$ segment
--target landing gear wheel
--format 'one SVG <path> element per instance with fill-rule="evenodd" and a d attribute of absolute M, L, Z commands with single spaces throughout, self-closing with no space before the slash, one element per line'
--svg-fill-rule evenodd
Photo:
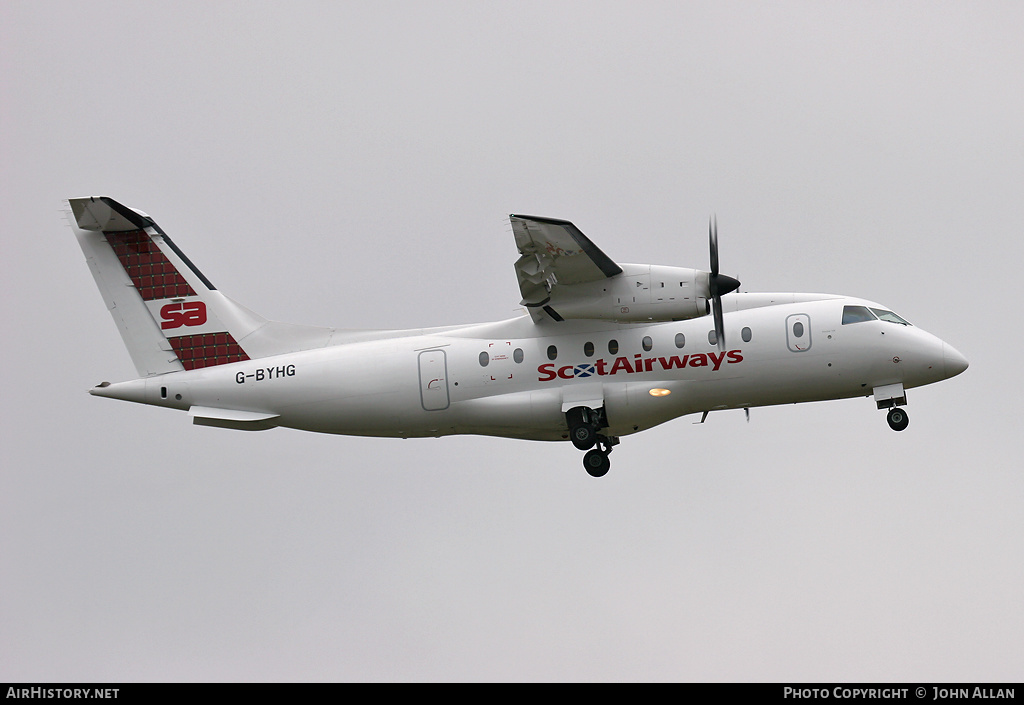
<path fill-rule="evenodd" d="M 588 451 L 584 456 L 583 463 L 586 470 L 592 477 L 601 477 L 608 473 L 610 466 L 610 461 L 607 453 L 597 448 Z"/>
<path fill-rule="evenodd" d="M 577 449 L 585 451 L 594 447 L 599 441 L 599 430 L 602 426 L 600 413 L 587 407 L 580 406 L 573 408 L 566 412 L 566 420 L 569 431 L 569 438 Z"/>
<path fill-rule="evenodd" d="M 593 425 L 587 424 L 582 424 L 570 428 L 570 438 L 574 446 L 580 450 L 587 450 L 593 448 L 598 439 L 597 429 Z"/>
<path fill-rule="evenodd" d="M 888 412 L 887 419 L 889 426 L 895 431 L 901 431 L 907 428 L 909 422 L 909 418 L 905 411 L 898 407 L 894 407 Z"/>

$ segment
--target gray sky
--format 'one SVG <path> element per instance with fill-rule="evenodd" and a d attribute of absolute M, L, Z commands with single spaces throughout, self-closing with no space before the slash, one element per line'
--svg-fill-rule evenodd
<path fill-rule="evenodd" d="M 1017 2 L 838 3 L 52 2 L 1 0 L 0 10 L 0 227 L 5 325 L 0 486 L 0 680 L 771 680 L 1020 681 L 1024 659 L 1024 477 L 1021 472 L 1019 264 L 1024 256 L 1024 8 Z M 590 479 L 571 445 L 472 437 L 404 441 L 321 436 L 286 430 L 250 434 L 191 426 L 185 414 L 89 397 L 92 384 L 131 378 L 135 371 L 61 214 L 62 198 L 104 194 L 149 213 L 222 291 L 269 318 L 346 327 L 412 327 L 508 318 L 519 301 L 508 212 L 570 218 L 614 260 L 705 267 L 707 216 L 718 215 L 723 267 L 750 291 L 828 291 L 878 300 L 963 351 L 972 367 L 954 380 L 909 392 L 910 428 L 894 434 L 869 399 L 765 409 L 714 414 L 700 427 L 689 417 L 623 440 L 607 478 Z"/>

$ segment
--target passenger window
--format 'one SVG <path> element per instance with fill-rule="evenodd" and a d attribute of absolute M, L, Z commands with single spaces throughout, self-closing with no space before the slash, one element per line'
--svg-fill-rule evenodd
<path fill-rule="evenodd" d="M 750 342 L 752 337 L 752 330 L 748 327 L 744 327 L 741 332 L 741 337 L 744 342 Z"/>
<path fill-rule="evenodd" d="M 642 346 L 643 350 L 648 352 L 652 350 L 653 344 L 652 338 L 646 335 L 642 340 Z"/>
<path fill-rule="evenodd" d="M 717 334 L 715 330 L 710 330 L 708 334 L 708 340 L 711 345 L 717 345 Z"/>
<path fill-rule="evenodd" d="M 804 332 L 804 326 L 802 322 L 796 321 L 793 325 L 793 333 L 794 337 L 799 338 L 803 336 Z"/>
<path fill-rule="evenodd" d="M 513 358 L 515 363 L 522 363 L 524 359 L 524 351 L 520 348 L 516 348 L 513 354 Z"/>
<path fill-rule="evenodd" d="M 482 367 L 486 367 L 489 363 L 489 355 L 486 351 L 479 353 L 479 363 Z"/>
<path fill-rule="evenodd" d="M 875 316 L 871 313 L 867 307 L 861 306 L 845 306 L 843 312 L 842 324 L 845 325 L 860 322 L 875 320 Z"/>
<path fill-rule="evenodd" d="M 685 337 L 683 333 L 678 333 L 675 337 L 675 344 L 677 348 L 683 348 L 685 344 Z"/>
<path fill-rule="evenodd" d="M 619 347 L 617 340 L 609 340 L 608 346 L 608 350 L 609 354 L 614 355 L 618 353 Z"/>
<path fill-rule="evenodd" d="M 553 361 L 557 359 L 557 347 L 554 345 L 550 345 L 547 350 L 547 355 L 548 359 Z"/>
<path fill-rule="evenodd" d="M 592 357 L 594 353 L 594 346 L 593 342 L 587 341 L 584 345 L 584 355 L 587 357 Z"/>

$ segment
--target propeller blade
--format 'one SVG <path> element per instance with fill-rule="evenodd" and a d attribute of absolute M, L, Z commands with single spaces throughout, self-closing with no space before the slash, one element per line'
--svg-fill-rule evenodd
<path fill-rule="evenodd" d="M 717 216 L 713 215 L 709 223 L 710 270 L 709 281 L 709 292 L 711 296 L 715 327 L 717 345 L 720 351 L 725 350 L 724 315 L 722 308 L 721 296 L 736 290 L 740 287 L 740 282 L 734 278 L 726 275 L 719 274 L 719 263 L 717 229 Z"/>
<path fill-rule="evenodd" d="M 718 277 L 719 267 L 718 249 L 717 236 L 717 218 L 714 214 L 709 223 L 710 262 L 711 268 L 711 279 Z"/>
<path fill-rule="evenodd" d="M 721 304 L 721 300 L 719 296 L 715 296 L 713 303 L 713 312 L 715 327 L 716 341 L 719 351 L 725 351 L 725 346 L 724 317 Z"/>

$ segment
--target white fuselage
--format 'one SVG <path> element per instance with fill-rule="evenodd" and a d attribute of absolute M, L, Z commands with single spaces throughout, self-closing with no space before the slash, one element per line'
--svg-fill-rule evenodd
<path fill-rule="evenodd" d="M 347 435 L 410 437 L 476 434 L 543 440 L 567 439 L 566 409 L 574 405 L 604 406 L 610 436 L 628 435 L 689 413 L 864 396 L 885 385 L 914 387 L 946 379 L 967 367 L 962 355 L 936 337 L 916 327 L 878 320 L 842 325 L 844 305 L 878 305 L 840 296 L 733 294 L 725 315 L 726 345 L 722 351 L 712 341 L 714 324 L 710 316 L 675 322 L 626 324 L 589 320 L 534 323 L 528 316 L 501 322 L 436 329 L 353 334 L 348 340 L 326 347 L 113 384 L 91 390 L 94 394 L 186 410 L 211 425 L 255 429 L 276 426 Z"/>

